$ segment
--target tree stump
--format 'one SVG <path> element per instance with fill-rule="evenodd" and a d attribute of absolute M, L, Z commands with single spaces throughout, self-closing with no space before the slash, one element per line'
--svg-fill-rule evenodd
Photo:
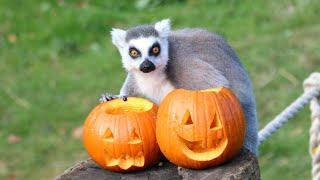
<path fill-rule="evenodd" d="M 85 161 L 80 162 L 68 169 L 62 174 L 55 178 L 58 180 L 105 180 L 109 179 L 120 180 L 131 180 L 142 179 L 146 180 L 150 179 L 155 180 L 162 180 L 167 179 L 172 180 L 176 180 L 211 179 L 223 180 L 226 179 L 236 180 L 245 179 L 260 179 L 260 172 L 258 162 L 256 157 L 252 153 L 245 149 L 242 149 L 238 155 L 232 160 L 222 165 L 215 167 L 210 168 L 203 170 L 192 170 L 178 167 L 168 162 L 163 162 L 162 166 L 157 166 L 141 171 L 130 173 L 118 173 L 112 172 L 102 169 L 97 165 L 90 159 Z"/>

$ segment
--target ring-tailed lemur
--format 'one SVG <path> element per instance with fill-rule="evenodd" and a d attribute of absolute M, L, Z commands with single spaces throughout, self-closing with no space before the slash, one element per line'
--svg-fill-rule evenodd
<path fill-rule="evenodd" d="M 153 25 L 143 25 L 131 28 L 127 30 L 115 29 L 111 31 L 112 40 L 113 44 L 117 47 L 121 55 L 123 65 L 128 73 L 119 95 L 103 94 L 99 101 L 106 101 L 121 97 L 125 99 L 126 96 L 144 96 L 159 104 L 162 99 L 171 91 L 176 88 L 181 88 L 195 90 L 204 89 L 221 86 L 229 87 L 233 90 L 240 101 L 244 110 L 246 121 L 246 133 L 244 145 L 253 153 L 257 153 L 257 148 L 258 144 L 257 140 L 257 124 L 255 100 L 250 79 L 239 58 L 235 52 L 223 38 L 218 35 L 202 29 L 184 29 L 171 31 L 170 20 L 166 19 L 158 22 Z"/>

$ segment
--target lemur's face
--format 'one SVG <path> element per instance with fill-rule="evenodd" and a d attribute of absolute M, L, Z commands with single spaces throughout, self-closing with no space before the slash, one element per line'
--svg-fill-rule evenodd
<path fill-rule="evenodd" d="M 129 71 L 133 71 L 137 72 L 148 73 L 155 71 L 163 70 L 167 64 L 168 60 L 168 36 L 170 29 L 170 20 L 163 20 L 152 26 L 140 26 L 130 29 L 126 31 L 117 29 L 113 29 L 112 33 L 112 39 L 113 43 L 117 46 L 122 57 L 123 66 Z"/>
<path fill-rule="evenodd" d="M 162 69 L 166 66 L 168 58 L 168 44 L 166 39 L 155 37 L 149 36 L 151 37 L 142 37 L 137 39 L 133 39 L 129 41 L 127 47 L 121 52 L 122 56 L 123 63 L 125 68 L 130 71 L 132 70 L 136 70 L 140 71 L 144 73 L 148 73 L 153 71 L 157 69 Z"/>

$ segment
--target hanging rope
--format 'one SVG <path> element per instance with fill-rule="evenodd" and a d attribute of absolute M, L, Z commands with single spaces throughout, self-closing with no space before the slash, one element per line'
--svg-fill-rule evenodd
<path fill-rule="evenodd" d="M 259 131 L 258 138 L 259 144 L 260 144 L 268 138 L 288 121 L 298 113 L 300 109 L 301 109 L 313 99 L 316 99 L 317 95 L 318 97 L 320 93 L 320 73 L 312 73 L 309 78 L 305 80 L 304 85 L 305 89 L 304 93 L 285 109 L 261 130 Z M 319 130 L 319 136 L 320 134 L 320 125 L 317 130 Z M 320 168 L 319 166 L 319 170 L 320 172 Z"/>
<path fill-rule="evenodd" d="M 320 153 L 319 149 L 320 139 L 320 110 L 319 95 L 318 97 L 314 97 L 311 101 L 310 105 L 311 115 L 311 119 L 310 138 L 309 143 L 310 143 L 309 147 L 309 151 L 311 155 L 312 159 L 312 176 L 313 180 L 320 180 Z M 309 91 L 313 89 L 320 89 L 320 73 L 313 73 L 304 82 L 304 87 L 305 91 Z"/>

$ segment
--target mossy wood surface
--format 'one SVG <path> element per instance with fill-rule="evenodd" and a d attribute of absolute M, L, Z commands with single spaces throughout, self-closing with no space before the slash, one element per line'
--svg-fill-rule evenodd
<path fill-rule="evenodd" d="M 86 180 L 90 179 L 101 180 L 107 179 L 122 180 L 144 179 L 163 180 L 163 179 L 178 180 L 185 179 L 183 180 L 200 179 L 215 179 L 219 180 L 224 179 L 260 179 L 260 172 L 258 162 L 256 157 L 251 153 L 247 150 L 243 149 L 234 159 L 220 166 L 215 167 L 203 170 L 192 170 L 188 169 L 180 168 L 168 162 L 164 162 L 162 166 L 156 166 L 143 171 L 140 171 L 132 173 L 116 173 L 112 172 L 102 169 L 97 165 L 90 159 L 85 161 L 80 162 L 68 169 L 62 174 L 55 179 L 60 180 Z"/>

